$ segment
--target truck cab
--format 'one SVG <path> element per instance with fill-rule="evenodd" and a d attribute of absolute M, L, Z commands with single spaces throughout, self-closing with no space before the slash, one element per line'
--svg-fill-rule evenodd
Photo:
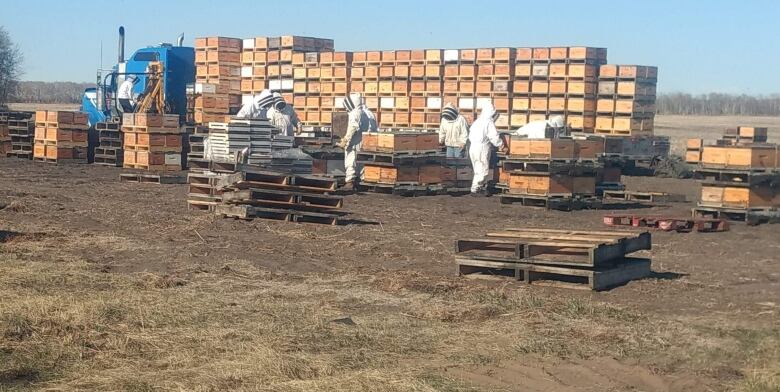
<path fill-rule="evenodd" d="M 179 114 L 183 120 L 187 109 L 186 86 L 195 82 L 194 48 L 181 46 L 182 38 L 179 39 L 179 46 L 164 43 L 139 49 L 124 62 L 124 29 L 120 27 L 120 38 L 119 59 L 118 63 L 108 70 L 98 70 L 96 87 L 85 90 L 82 100 L 82 111 L 88 113 L 90 125 L 121 114 L 121 108 L 118 104 L 116 94 L 119 87 L 129 75 L 135 75 L 138 81 L 133 88 L 133 96 L 143 94 L 147 79 L 146 71 L 149 63 L 157 61 L 163 64 L 164 73 L 163 78 L 163 95 L 170 114 Z"/>

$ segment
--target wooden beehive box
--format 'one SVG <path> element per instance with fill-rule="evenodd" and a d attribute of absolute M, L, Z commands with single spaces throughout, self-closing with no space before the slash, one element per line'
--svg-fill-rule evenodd
<path fill-rule="evenodd" d="M 545 159 L 553 159 L 557 160 L 564 159 L 576 159 L 576 151 L 574 141 L 569 139 L 525 139 L 517 137 L 512 137 L 510 145 L 510 156 L 514 158 Z"/>
<path fill-rule="evenodd" d="M 780 191 L 766 184 L 761 186 L 747 187 L 733 187 L 708 185 L 702 186 L 701 201 L 701 206 L 727 207 L 738 208 L 773 207 L 780 206 Z"/>
<path fill-rule="evenodd" d="M 778 150 L 777 145 L 754 145 L 750 146 L 706 146 L 702 148 L 702 153 L 701 160 L 702 166 L 708 167 L 739 168 L 743 169 L 756 168 L 777 168 L 778 164 Z"/>
<path fill-rule="evenodd" d="M 604 144 L 603 140 L 595 139 L 575 139 L 574 141 L 576 148 L 575 156 L 579 159 L 590 160 L 597 159 L 604 154 Z"/>
<path fill-rule="evenodd" d="M 419 168 L 408 166 L 403 166 L 399 167 L 384 167 L 380 168 L 380 183 L 392 184 L 401 183 L 417 183 L 419 178 Z"/>
<path fill-rule="evenodd" d="M 563 175 L 544 175 L 522 174 L 510 174 L 509 179 L 509 187 L 510 193 L 521 194 L 546 195 L 571 195 L 575 194 L 586 195 L 590 195 L 595 194 L 595 177 L 574 177 Z"/>
<path fill-rule="evenodd" d="M 378 133 L 377 147 L 377 151 L 388 152 L 413 152 L 417 150 L 417 134 L 411 133 Z"/>
<path fill-rule="evenodd" d="M 374 183 L 380 182 L 381 176 L 381 171 L 382 167 L 378 166 L 366 165 L 363 168 L 363 181 Z"/>

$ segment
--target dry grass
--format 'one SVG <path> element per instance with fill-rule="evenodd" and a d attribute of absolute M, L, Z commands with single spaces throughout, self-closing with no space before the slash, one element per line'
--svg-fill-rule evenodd
<path fill-rule="evenodd" d="M 349 273 L 325 276 L 270 273 L 239 259 L 223 259 L 212 265 L 179 265 L 166 274 L 113 274 L 79 256 L 79 251 L 87 247 L 97 252 L 137 249 L 141 244 L 120 236 L 89 236 L 50 233 L 30 237 L 20 236 L 0 247 L 0 390 L 112 390 L 145 391 L 159 390 L 378 391 L 470 391 L 478 389 L 449 377 L 441 370 L 445 366 L 499 365 L 504 361 L 530 356 L 552 359 L 602 357 L 633 358 L 664 373 L 691 372 L 724 381 L 723 390 L 732 387 L 747 391 L 778 391 L 780 333 L 777 328 L 747 329 L 731 325 L 710 325 L 693 320 L 661 320 L 604 303 L 565 295 L 545 296 L 515 285 L 487 288 L 454 279 L 435 279 L 416 273 L 382 272 L 372 275 Z"/>

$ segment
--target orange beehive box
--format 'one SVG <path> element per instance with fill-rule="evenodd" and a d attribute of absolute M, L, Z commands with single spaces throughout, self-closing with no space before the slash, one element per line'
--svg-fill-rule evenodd
<path fill-rule="evenodd" d="M 687 150 L 686 152 L 685 159 L 687 163 L 698 164 L 701 162 L 702 152 L 699 150 Z"/>
<path fill-rule="evenodd" d="M 576 150 L 575 154 L 578 159 L 587 160 L 592 160 L 600 158 L 604 154 L 605 150 L 604 141 L 596 139 L 574 139 Z"/>
<path fill-rule="evenodd" d="M 509 192 L 519 194 L 558 195 L 570 195 L 575 194 L 590 195 L 595 194 L 595 177 L 573 177 L 565 175 L 547 175 L 525 174 L 513 174 L 509 175 Z"/>
<path fill-rule="evenodd" d="M 423 184 L 437 184 L 442 182 L 441 169 L 441 165 L 424 165 L 419 168 L 419 172 L 418 181 Z"/>
<path fill-rule="evenodd" d="M 366 182 L 376 183 L 380 182 L 381 176 L 381 171 L 382 167 L 378 166 L 366 165 L 363 168 L 362 176 L 362 180 Z M 365 142 L 365 138 L 363 141 Z"/>
<path fill-rule="evenodd" d="M 702 166 L 709 167 L 740 168 L 778 168 L 778 148 L 776 145 L 766 146 L 704 146 L 702 149 L 702 155 L 701 160 Z"/>
<path fill-rule="evenodd" d="M 404 183 L 415 183 L 419 181 L 419 168 L 411 166 L 403 166 L 399 167 L 382 167 L 380 170 L 380 182 L 389 184 Z"/>
<path fill-rule="evenodd" d="M 543 159 L 547 160 L 552 159 L 576 159 L 576 148 L 573 140 L 569 139 L 528 139 L 516 137 L 512 137 L 510 145 L 510 156 L 517 158 Z"/>
<path fill-rule="evenodd" d="M 700 150 L 703 146 L 703 139 L 699 138 L 694 138 L 692 139 L 687 139 L 686 142 L 686 149 L 693 150 Z"/>
<path fill-rule="evenodd" d="M 780 206 L 780 192 L 776 189 L 767 184 L 749 187 L 737 187 L 706 185 L 702 186 L 700 205 L 705 206 L 721 207 L 744 208 L 769 207 L 775 207 Z"/>

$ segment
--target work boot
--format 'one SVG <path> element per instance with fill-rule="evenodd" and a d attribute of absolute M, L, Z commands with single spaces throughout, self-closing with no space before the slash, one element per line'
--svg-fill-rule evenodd
<path fill-rule="evenodd" d="M 353 181 L 347 181 L 341 188 L 341 190 L 346 191 L 354 191 L 355 187 Z"/>

